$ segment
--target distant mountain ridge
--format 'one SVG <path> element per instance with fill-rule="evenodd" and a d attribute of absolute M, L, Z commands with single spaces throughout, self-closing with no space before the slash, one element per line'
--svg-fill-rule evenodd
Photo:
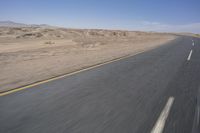
<path fill-rule="evenodd" d="M 36 24 L 29 24 L 19 23 L 11 21 L 0 21 L 0 27 L 54 27 L 46 24 L 38 24 L 40 25 Z"/>

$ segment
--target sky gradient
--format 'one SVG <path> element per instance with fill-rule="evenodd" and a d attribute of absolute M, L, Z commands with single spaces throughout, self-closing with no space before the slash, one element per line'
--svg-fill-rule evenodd
<path fill-rule="evenodd" d="M 200 0 L 0 0 L 0 21 L 10 20 L 17 22 L 33 24 L 47 24 L 65 27 L 70 28 L 95 28 L 114 29 L 137 30 L 151 31 L 182 32 L 189 32 L 200 33 Z"/>

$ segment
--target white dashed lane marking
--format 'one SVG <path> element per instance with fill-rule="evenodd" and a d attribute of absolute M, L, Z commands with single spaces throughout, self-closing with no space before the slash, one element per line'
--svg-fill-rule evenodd
<path fill-rule="evenodd" d="M 165 123 L 169 114 L 171 108 L 174 101 L 174 97 L 170 97 L 167 102 L 158 119 L 156 123 L 151 131 L 151 133 L 162 133 L 165 125 Z"/>
<path fill-rule="evenodd" d="M 191 58 L 193 51 L 194 50 L 191 50 L 187 59 L 189 61 Z"/>

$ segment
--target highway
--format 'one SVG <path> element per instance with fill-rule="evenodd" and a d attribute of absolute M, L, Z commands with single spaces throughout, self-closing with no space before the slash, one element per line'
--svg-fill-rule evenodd
<path fill-rule="evenodd" d="M 200 113 L 199 102 L 200 68 L 200 39 L 183 36 L 167 44 L 151 50 L 120 60 L 107 64 L 85 71 L 32 87 L 6 95 L 0 96 L 0 133 L 195 133 L 199 132 L 199 117 Z"/>

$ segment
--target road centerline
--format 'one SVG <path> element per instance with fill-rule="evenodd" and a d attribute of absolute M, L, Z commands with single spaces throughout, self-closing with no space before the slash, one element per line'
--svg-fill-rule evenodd
<path fill-rule="evenodd" d="M 191 58 L 193 51 L 194 50 L 191 50 L 187 59 L 189 61 Z"/>
<path fill-rule="evenodd" d="M 156 122 L 156 123 L 151 131 L 151 133 L 162 133 L 165 125 L 165 123 L 169 114 L 171 108 L 174 101 L 174 97 L 170 97 L 167 102 L 158 119 Z"/>

